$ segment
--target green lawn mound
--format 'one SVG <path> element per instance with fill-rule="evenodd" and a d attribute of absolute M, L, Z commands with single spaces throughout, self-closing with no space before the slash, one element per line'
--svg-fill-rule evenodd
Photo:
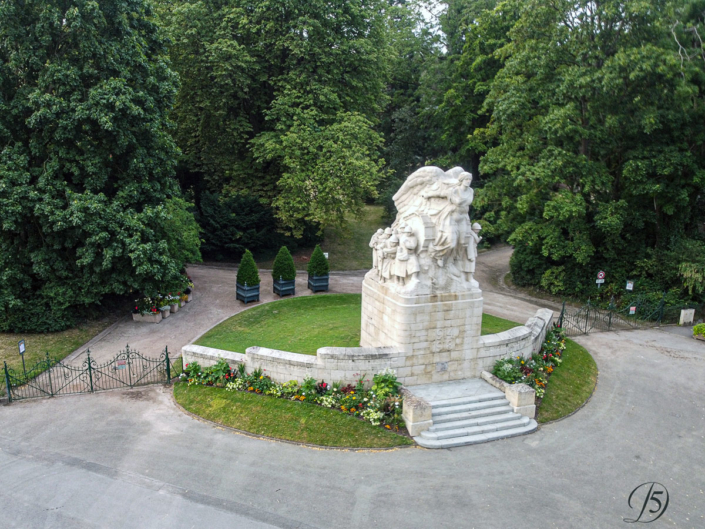
<path fill-rule="evenodd" d="M 315 355 L 318 348 L 325 347 L 358 347 L 360 339 L 361 311 L 361 294 L 328 294 L 287 299 L 260 305 L 244 311 L 232 317 L 210 330 L 197 341 L 197 345 L 244 353 L 248 347 L 258 346 L 304 354 Z M 484 314 L 482 324 L 482 334 L 502 332 L 520 324 Z"/>
<path fill-rule="evenodd" d="M 327 346 L 336 347 L 359 347 L 361 315 L 361 294 L 328 294 L 287 299 L 255 306 L 236 315 L 210 330 L 195 343 L 199 345 L 243 353 L 249 347 L 258 346 L 304 354 L 315 355 L 318 348 Z M 568 339 L 563 363 L 551 376 L 539 410 L 538 422 L 544 423 L 567 416 L 583 405 L 593 392 L 597 378 L 597 367 L 593 358 L 584 348 Z M 516 327 L 518 323 L 483 314 L 482 325 L 482 334 L 498 333 Z M 239 401 L 243 414 L 252 413 L 256 415 L 257 411 L 244 412 L 251 405 L 264 406 L 256 395 L 242 394 L 244 396 L 226 398 L 253 399 Z M 277 408 L 277 406 L 298 406 L 298 403 L 263 398 L 278 402 L 270 405 L 278 410 L 277 414 L 288 413 L 288 408 Z M 329 412 L 331 417 L 346 416 L 335 411 L 311 405 L 317 410 L 311 413 Z M 263 433 L 242 425 L 223 423 L 237 428 L 276 437 L 275 433 Z M 281 438 L 315 444 L 329 445 L 294 436 Z M 226 406 L 226 401 L 219 397 L 220 406 Z M 189 410 L 209 418 L 201 412 Z M 351 418 L 354 424 L 361 422 Z M 319 416 L 319 420 L 325 421 L 323 416 Z M 223 422 L 215 418 L 211 419 L 217 422 Z M 333 429 L 338 426 L 328 425 Z"/>
<path fill-rule="evenodd" d="M 186 410 L 196 415 L 220 424 L 255 434 L 291 441 L 327 447 L 371 448 L 389 448 L 415 444 L 409 438 L 384 429 L 335 410 L 304 402 L 297 402 L 249 393 L 195 385 L 190 387 L 185 383 L 177 383 L 174 387 L 174 395 L 177 402 Z"/>

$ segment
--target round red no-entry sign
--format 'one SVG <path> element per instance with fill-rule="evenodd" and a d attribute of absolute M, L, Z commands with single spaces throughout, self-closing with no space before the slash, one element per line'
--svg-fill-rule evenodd
<path fill-rule="evenodd" d="M 605 277 L 605 272 L 603 271 L 599 271 L 597 275 L 597 278 L 600 279 L 604 279 Z"/>

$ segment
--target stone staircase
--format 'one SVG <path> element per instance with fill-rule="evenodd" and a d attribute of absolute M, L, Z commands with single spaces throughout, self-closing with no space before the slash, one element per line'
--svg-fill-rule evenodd
<path fill-rule="evenodd" d="M 426 399 L 432 410 L 432 427 L 413 438 L 420 446 L 428 448 L 448 448 L 487 442 L 530 433 L 536 430 L 538 426 L 535 420 L 513 412 L 510 404 L 503 393 L 487 385 L 487 393 L 477 393 L 467 396 L 455 396 L 451 398 Z M 434 392 L 436 397 L 443 396 Z"/>

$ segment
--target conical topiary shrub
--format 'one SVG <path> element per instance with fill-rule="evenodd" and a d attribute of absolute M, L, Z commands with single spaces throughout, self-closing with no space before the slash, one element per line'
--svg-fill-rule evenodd
<path fill-rule="evenodd" d="M 329 264 L 319 245 L 316 245 L 310 260 L 308 267 L 308 272 L 309 276 L 308 281 L 308 288 L 314 292 L 321 291 L 327 291 L 329 287 Z"/>
<path fill-rule="evenodd" d="M 272 276 L 275 281 L 280 279 L 287 281 L 295 280 L 296 276 L 296 270 L 293 258 L 286 246 L 282 246 L 277 255 L 274 261 L 273 266 Z"/>
<path fill-rule="evenodd" d="M 239 266 L 237 276 L 237 284 L 252 286 L 259 285 L 261 282 L 256 264 L 252 254 L 249 250 L 245 252 Z"/>
<path fill-rule="evenodd" d="M 287 247 L 283 246 L 278 253 L 274 261 L 272 274 L 273 280 L 273 292 L 281 296 L 295 294 L 295 286 L 296 270 L 293 259 Z"/>
<path fill-rule="evenodd" d="M 260 291 L 260 277 L 252 253 L 247 249 L 238 267 L 236 291 L 236 299 L 240 300 L 246 303 L 253 301 L 259 301 Z"/>
<path fill-rule="evenodd" d="M 309 275 L 314 276 L 323 276 L 329 274 L 329 264 L 327 259 L 321 249 L 320 245 L 316 245 L 311 257 L 310 261 L 308 265 L 308 271 Z"/>

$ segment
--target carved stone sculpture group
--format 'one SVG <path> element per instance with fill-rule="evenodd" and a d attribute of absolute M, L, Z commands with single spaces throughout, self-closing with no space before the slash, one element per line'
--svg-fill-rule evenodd
<path fill-rule="evenodd" d="M 444 173 L 439 167 L 426 166 L 411 174 L 393 198 L 398 213 L 392 226 L 376 232 L 369 243 L 373 253 L 373 268 L 366 277 L 385 284 L 394 291 L 407 295 L 420 295 L 447 292 L 456 292 L 480 288 L 474 276 L 480 228 L 480 224 L 470 224 L 469 209 L 475 193 L 471 187 L 472 175 L 458 166 Z"/>

